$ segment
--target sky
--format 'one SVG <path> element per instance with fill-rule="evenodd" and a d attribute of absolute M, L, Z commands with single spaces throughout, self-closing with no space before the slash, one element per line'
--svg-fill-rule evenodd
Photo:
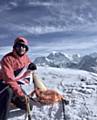
<path fill-rule="evenodd" d="M 13 0 L 5 1 L 1 0 L 0 7 L 0 53 L 1 55 L 4 49 L 4 53 L 10 50 L 11 49 L 15 39 L 19 36 L 24 36 L 27 40 L 28 38 L 30 49 L 29 54 L 31 54 L 34 56 L 43 55 L 53 51 L 59 51 L 64 52 L 68 54 L 78 53 L 82 55 L 91 53 L 97 51 L 97 15 L 96 10 L 97 12 L 97 6 L 96 8 L 97 1 L 95 0 L 92 1 L 88 0 L 73 0 L 69 1 L 65 0 L 57 1 L 54 0 L 50 1 L 30 0 L 27 2 L 22 0 L 12 1 Z"/>

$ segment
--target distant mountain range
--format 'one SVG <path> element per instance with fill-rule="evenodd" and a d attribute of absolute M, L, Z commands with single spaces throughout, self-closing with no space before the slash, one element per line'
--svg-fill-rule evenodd
<path fill-rule="evenodd" d="M 80 69 L 88 71 L 97 73 L 97 53 L 93 53 L 89 55 L 86 55 L 82 57 L 79 56 L 81 55 L 75 54 L 71 56 L 69 56 L 63 53 L 59 52 L 53 52 L 51 53 L 47 56 L 45 56 L 37 57 L 34 61 L 35 64 L 42 66 L 48 66 L 62 68 L 71 68 Z"/>

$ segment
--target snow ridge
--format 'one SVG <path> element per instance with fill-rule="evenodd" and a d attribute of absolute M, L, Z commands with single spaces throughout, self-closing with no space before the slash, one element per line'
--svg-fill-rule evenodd
<path fill-rule="evenodd" d="M 92 73 L 80 70 L 66 69 L 61 68 L 43 67 L 38 67 L 38 72 L 41 77 L 48 88 L 58 90 L 65 98 L 69 100 L 69 105 L 65 106 L 65 115 L 67 120 L 97 120 L 97 81 L 97 74 Z M 41 105 L 38 103 L 33 103 L 32 119 L 35 120 L 63 120 L 63 113 L 62 108 L 62 104 L 61 102 L 53 105 Z M 20 115 L 18 117 L 15 110 L 14 114 L 12 113 L 8 120 L 23 120 L 24 116 L 24 114 L 23 112 L 18 114 Z M 21 113 L 21 115 L 19 114 Z"/>

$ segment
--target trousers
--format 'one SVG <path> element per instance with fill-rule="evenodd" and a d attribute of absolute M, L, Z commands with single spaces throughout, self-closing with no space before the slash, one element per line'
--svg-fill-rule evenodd
<path fill-rule="evenodd" d="M 22 101 L 21 101 L 20 97 L 15 94 L 12 89 L 12 88 L 5 84 L 0 82 L 0 120 L 7 120 L 10 108 L 10 103 L 13 103 L 16 107 L 26 111 L 27 109 L 26 103 Z M 33 102 L 29 101 L 30 108 L 32 111 L 32 103 Z"/>
<path fill-rule="evenodd" d="M 12 92 L 12 89 L 10 87 L 8 87 L 8 85 L 5 85 L 6 84 L 0 83 L 0 90 L 1 92 L 0 92 L 0 120 L 7 120 L 8 112 L 9 111 L 9 107 L 11 106 L 9 105 L 11 100 L 13 92 Z M 4 89 L 5 89 L 5 90 Z M 3 90 L 4 90 L 4 91 Z"/>

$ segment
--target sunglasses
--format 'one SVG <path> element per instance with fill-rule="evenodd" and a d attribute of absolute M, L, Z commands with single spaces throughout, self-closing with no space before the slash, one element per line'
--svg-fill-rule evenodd
<path fill-rule="evenodd" d="M 27 46 L 26 45 L 21 43 L 17 43 L 15 47 L 18 48 L 22 48 L 20 47 L 27 48 Z"/>

